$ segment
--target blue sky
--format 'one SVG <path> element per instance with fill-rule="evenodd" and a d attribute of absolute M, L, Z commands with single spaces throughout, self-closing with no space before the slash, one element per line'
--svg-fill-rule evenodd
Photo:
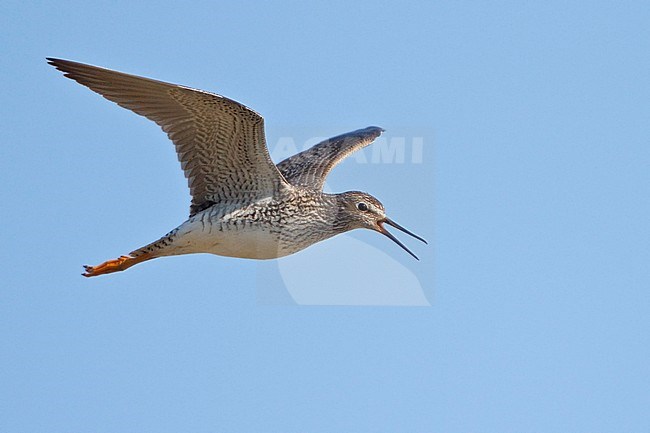
<path fill-rule="evenodd" d="M 2 238 L 0 321 L 0 430 L 8 432 L 332 432 L 545 432 L 550 431 L 647 432 L 650 427 L 650 229 L 650 103 L 650 7 L 647 2 L 328 2 L 324 4 L 224 2 L 4 2 L 0 8 L 1 68 L 5 84 L 0 91 Z M 98 263 L 148 243 L 184 221 L 190 200 L 172 145 L 154 124 L 114 105 L 67 79 L 45 63 L 46 55 L 70 59 L 213 91 L 243 102 L 265 116 L 268 145 L 306 142 L 371 125 L 383 126 L 388 140 L 403 140 L 407 156 L 420 139 L 422 160 L 376 162 L 346 161 L 327 180 L 331 191 L 365 190 L 381 199 L 393 219 L 429 240 L 429 247 L 399 235 L 422 259 L 418 263 L 385 238 L 367 231 L 334 238 L 292 258 L 264 263 L 202 255 L 155 260 L 120 273 L 94 279 L 81 278 L 81 265 Z"/>

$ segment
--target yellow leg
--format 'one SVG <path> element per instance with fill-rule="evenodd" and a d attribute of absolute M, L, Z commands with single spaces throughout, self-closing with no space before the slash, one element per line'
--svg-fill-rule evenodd
<path fill-rule="evenodd" d="M 85 271 L 82 275 L 86 277 L 92 277 L 115 272 L 122 271 L 140 262 L 154 258 L 148 254 L 143 254 L 136 257 L 128 256 L 121 256 L 117 259 L 109 260 L 96 266 L 92 266 L 84 265 Z"/>

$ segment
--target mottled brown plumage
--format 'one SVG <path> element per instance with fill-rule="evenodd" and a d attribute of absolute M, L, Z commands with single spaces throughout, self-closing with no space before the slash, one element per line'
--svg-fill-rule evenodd
<path fill-rule="evenodd" d="M 386 235 L 415 257 L 405 246 L 383 228 L 384 222 L 422 240 L 386 217 L 383 205 L 374 197 L 362 192 L 328 194 L 321 192 L 325 179 L 332 168 L 351 153 L 369 144 L 383 132 L 381 128 L 369 127 L 332 138 L 275 165 L 270 158 L 265 140 L 263 119 L 258 113 L 235 101 L 216 94 L 70 61 L 48 58 L 48 62 L 70 78 L 108 99 L 157 123 L 174 143 L 192 198 L 188 220 L 158 240 L 129 254 L 94 267 L 86 266 L 85 276 L 94 276 L 123 270 L 133 265 L 156 257 L 203 252 L 235 257 L 259 259 L 275 258 L 294 253 L 322 240 L 355 228 L 368 228 Z"/>

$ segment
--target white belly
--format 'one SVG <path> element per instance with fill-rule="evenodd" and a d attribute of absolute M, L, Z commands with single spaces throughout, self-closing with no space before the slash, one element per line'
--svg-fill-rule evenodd
<path fill-rule="evenodd" d="M 273 233 L 267 228 L 255 225 L 245 227 L 241 226 L 235 226 L 222 230 L 210 224 L 204 224 L 199 220 L 185 222 L 178 228 L 170 253 L 174 255 L 193 253 L 208 253 L 225 256 L 254 259 L 269 259 L 281 257 L 296 252 L 282 248 L 277 235 Z"/>

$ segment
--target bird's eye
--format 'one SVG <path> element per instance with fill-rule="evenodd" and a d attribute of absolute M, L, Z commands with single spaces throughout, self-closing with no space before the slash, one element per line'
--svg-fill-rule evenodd
<path fill-rule="evenodd" d="M 365 203 L 361 202 L 357 204 L 357 208 L 361 211 L 368 211 L 368 207 Z"/>

